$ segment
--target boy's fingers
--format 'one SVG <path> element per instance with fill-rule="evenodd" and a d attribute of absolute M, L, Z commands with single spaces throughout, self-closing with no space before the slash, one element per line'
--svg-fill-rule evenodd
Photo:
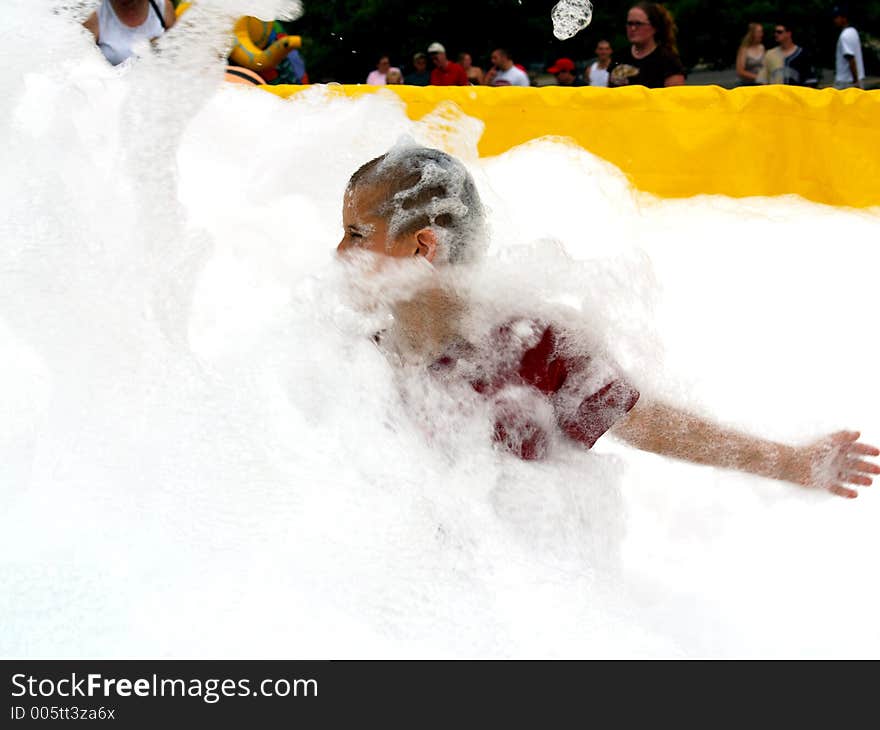
<path fill-rule="evenodd" d="M 831 443 L 838 445 L 857 441 L 860 435 L 860 432 L 852 431 L 840 431 L 831 435 Z"/>
<path fill-rule="evenodd" d="M 858 494 L 855 490 L 844 487 L 841 485 L 834 485 L 829 489 L 835 495 L 850 499 L 856 498 Z"/>
<path fill-rule="evenodd" d="M 847 468 L 852 471 L 854 471 L 871 474 L 880 474 L 880 465 L 868 461 L 851 459 L 847 464 Z"/>
<path fill-rule="evenodd" d="M 850 452 L 870 456 L 880 456 L 880 449 L 872 445 L 861 443 L 855 443 L 850 447 Z"/>

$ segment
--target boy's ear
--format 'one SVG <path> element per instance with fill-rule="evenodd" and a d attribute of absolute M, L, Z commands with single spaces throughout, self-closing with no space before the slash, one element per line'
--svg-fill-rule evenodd
<path fill-rule="evenodd" d="M 431 264 L 435 258 L 437 251 L 437 239 L 434 231 L 430 228 L 423 228 L 416 233 L 416 240 L 417 248 L 415 252 L 415 256 L 423 256 Z"/>

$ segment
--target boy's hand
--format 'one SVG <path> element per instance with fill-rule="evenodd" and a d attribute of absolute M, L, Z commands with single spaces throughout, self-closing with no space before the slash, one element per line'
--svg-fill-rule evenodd
<path fill-rule="evenodd" d="M 880 456 L 880 449 L 870 445 L 859 442 L 859 432 L 842 431 L 829 435 L 800 450 L 803 458 L 798 474 L 791 480 L 806 486 L 826 489 L 839 496 L 851 499 L 858 496 L 858 492 L 849 485 L 870 486 L 873 481 L 872 475 L 880 474 L 880 466 L 867 458 Z"/>

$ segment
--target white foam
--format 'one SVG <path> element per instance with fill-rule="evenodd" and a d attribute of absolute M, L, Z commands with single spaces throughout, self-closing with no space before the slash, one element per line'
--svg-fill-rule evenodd
<path fill-rule="evenodd" d="M 602 439 L 591 454 L 564 447 L 547 463 L 525 464 L 495 453 L 475 422 L 444 406 L 443 392 L 426 394 L 439 413 L 430 439 L 403 401 L 407 389 L 368 338 L 371 326 L 346 301 L 332 251 L 339 238 L 342 195 L 349 173 L 406 135 L 474 151 L 476 124 L 458 126 L 448 110 L 419 125 L 389 95 L 337 100 L 318 88 L 287 102 L 258 90 L 223 86 L 213 50 L 224 42 L 219 16 L 177 37 L 124 73 L 107 68 L 69 16 L 20 0 L 0 48 L 47 47 L 47 56 L 4 56 L 0 192 L 6 214 L 0 222 L 0 349 L 6 365 L 0 383 L 0 656 L 352 657 L 357 656 L 875 656 L 880 648 L 880 622 L 863 607 L 875 604 L 877 495 L 868 491 L 854 504 L 749 477 L 662 460 Z M 502 312 L 527 303 L 574 308 L 643 387 L 753 432 L 794 442 L 850 425 L 878 442 L 877 348 L 871 340 L 878 215 L 784 199 L 658 201 L 631 191 L 618 171 L 581 150 L 551 140 L 535 142 L 488 161 L 464 154 L 491 215 L 490 269 L 478 277 L 482 301 Z"/>
<path fill-rule="evenodd" d="M 566 40 L 571 38 L 589 25 L 592 19 L 593 7 L 589 0 L 561 0 L 551 9 L 551 17 L 554 35 L 561 40 Z"/>

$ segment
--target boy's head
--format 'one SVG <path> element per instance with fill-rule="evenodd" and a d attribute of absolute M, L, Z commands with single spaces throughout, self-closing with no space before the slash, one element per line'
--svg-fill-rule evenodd
<path fill-rule="evenodd" d="M 395 257 L 423 256 L 432 263 L 441 264 L 467 263 L 477 258 L 485 239 L 485 231 L 483 207 L 472 178 L 460 161 L 442 151 L 430 148 L 399 146 L 360 167 L 350 178 L 344 197 L 343 212 L 344 237 L 337 248 L 341 253 L 356 248 Z"/>

